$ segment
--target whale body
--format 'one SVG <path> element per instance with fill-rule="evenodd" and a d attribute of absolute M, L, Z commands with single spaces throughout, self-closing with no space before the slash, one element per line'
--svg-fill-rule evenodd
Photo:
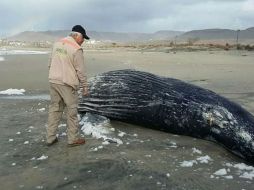
<path fill-rule="evenodd" d="M 161 77 L 150 73 L 133 70 L 119 70 L 115 71 L 111 71 L 100 74 L 94 77 L 89 80 L 89 95 L 81 98 L 78 108 L 80 114 L 87 112 L 105 116 L 109 118 L 139 125 L 175 134 L 184 135 L 210 140 L 220 144 L 236 155 L 253 164 L 254 162 L 254 116 L 237 104 L 213 92 L 179 80 L 171 78 Z"/>

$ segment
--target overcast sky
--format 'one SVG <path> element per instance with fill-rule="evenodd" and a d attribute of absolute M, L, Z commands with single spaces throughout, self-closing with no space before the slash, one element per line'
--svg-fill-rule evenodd
<path fill-rule="evenodd" d="M 76 24 L 81 24 L 88 30 L 124 32 L 155 32 L 161 30 L 177 30 L 186 31 L 198 29 L 216 28 L 243 29 L 254 26 L 254 0 L 0 0 L 0 36 L 7 36 L 24 31 L 52 30 L 61 29 L 69 29 Z"/>

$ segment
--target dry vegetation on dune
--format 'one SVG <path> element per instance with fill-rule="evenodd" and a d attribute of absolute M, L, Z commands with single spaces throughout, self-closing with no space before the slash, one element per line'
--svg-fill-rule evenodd
<path fill-rule="evenodd" d="M 246 44 L 248 45 L 240 44 L 235 44 L 211 42 L 202 42 L 196 43 L 192 41 L 176 43 L 171 41 L 155 41 L 151 42 L 143 42 L 121 43 L 115 43 L 117 42 L 109 43 L 104 43 L 92 45 L 93 46 L 85 44 L 83 48 L 90 49 L 118 49 L 116 48 L 125 49 L 143 51 L 150 51 L 170 53 L 170 52 L 183 51 L 191 52 L 194 51 L 200 51 L 227 50 L 225 51 L 234 50 L 241 50 L 254 51 L 254 45 L 252 45 Z"/>
<path fill-rule="evenodd" d="M 197 38 L 189 38 L 185 40 L 176 40 L 178 39 L 171 40 L 155 40 L 139 42 L 138 41 L 134 42 L 123 42 L 101 41 L 94 41 L 95 43 L 88 42 L 83 44 L 83 48 L 91 50 L 110 49 L 115 49 L 117 48 L 130 50 L 163 52 L 167 53 L 179 51 L 188 51 L 186 52 L 195 51 L 210 51 L 217 50 L 215 51 L 222 50 L 241 50 L 254 51 L 254 45 L 250 40 L 250 43 L 236 43 L 236 41 L 217 40 L 201 40 Z M 44 42 L 28 42 L 30 43 L 19 41 L 12 41 L 0 40 L 0 49 L 42 49 L 49 50 L 52 48 L 53 42 L 46 41 Z"/>

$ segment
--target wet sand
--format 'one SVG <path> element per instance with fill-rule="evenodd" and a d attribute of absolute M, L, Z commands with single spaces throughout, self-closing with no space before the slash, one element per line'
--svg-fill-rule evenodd
<path fill-rule="evenodd" d="M 0 124 L 1 130 L 0 139 L 0 183 L 3 189 L 254 189 L 253 179 L 242 178 L 243 173 L 250 171 L 238 169 L 233 165 L 244 162 L 216 144 L 211 142 L 184 136 L 178 136 L 121 122 L 111 121 L 110 126 L 116 129 L 116 138 L 121 130 L 127 134 L 122 137 L 123 145 L 112 143 L 108 145 L 102 145 L 102 140 L 86 136 L 87 144 L 79 147 L 68 148 L 66 136 L 60 136 L 60 142 L 49 148 L 45 146 L 45 127 L 47 120 L 48 98 L 34 98 L 4 99 L 0 96 Z M 92 50 L 85 52 L 86 65 L 89 77 L 105 71 L 130 68 L 151 72 L 156 74 L 180 79 L 214 91 L 240 104 L 254 115 L 254 79 L 253 75 L 254 65 L 254 52 L 223 51 L 213 52 L 179 52 L 175 53 L 153 52 L 143 52 L 111 49 L 98 51 Z M 48 93 L 47 66 L 48 55 L 7 55 L 0 63 L 0 91 L 10 88 L 24 88 L 27 95 L 39 95 Z M 212 159 L 207 163 L 202 163 L 196 159 L 204 156 L 208 156 Z M 195 161 L 192 167 L 185 167 L 181 164 L 185 161 Z M 221 176 L 213 174 L 220 169 L 226 169 L 226 174 Z M 66 127 L 61 127 L 58 134 L 64 134 Z M 66 123 L 65 115 L 61 123 Z M 45 111 L 39 111 L 45 107 Z M 42 156 L 46 156 L 44 160 Z"/>

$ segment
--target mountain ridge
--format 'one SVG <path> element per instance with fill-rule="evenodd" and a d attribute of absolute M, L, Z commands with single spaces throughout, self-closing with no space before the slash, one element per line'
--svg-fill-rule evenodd
<path fill-rule="evenodd" d="M 231 39 L 232 40 L 237 38 L 237 33 L 239 38 L 244 39 L 250 39 L 254 40 L 254 27 L 251 27 L 244 30 L 237 30 L 225 29 L 213 28 L 209 29 L 193 30 L 185 32 L 181 31 L 161 30 L 153 33 L 123 32 L 107 32 L 91 31 L 87 31 L 88 36 L 93 40 L 99 41 L 118 42 L 131 42 L 164 40 L 173 40 L 177 38 L 179 40 L 185 40 L 193 38 L 200 40 L 223 40 L 221 39 L 227 40 Z M 7 40 L 18 41 L 34 42 L 39 41 L 48 41 L 52 42 L 62 37 L 66 36 L 71 32 L 68 30 L 50 30 L 46 31 L 25 31 L 15 35 L 6 38 Z"/>

